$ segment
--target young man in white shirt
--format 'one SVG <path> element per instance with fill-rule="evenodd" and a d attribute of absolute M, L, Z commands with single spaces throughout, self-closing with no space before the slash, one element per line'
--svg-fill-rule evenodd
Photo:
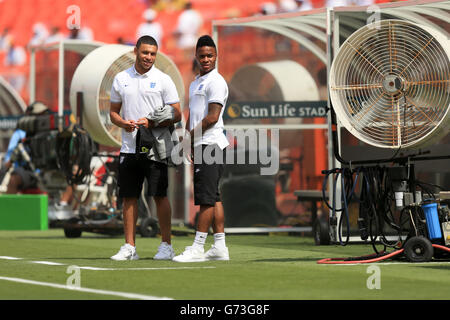
<path fill-rule="evenodd" d="M 111 91 L 111 101 L 110 116 L 112 123 L 122 128 L 122 144 L 120 154 L 118 183 L 119 195 L 123 200 L 123 214 L 125 242 L 117 254 L 110 258 L 114 260 L 135 260 L 139 258 L 136 252 L 135 239 L 138 208 L 137 202 L 141 192 L 144 179 L 147 179 L 149 189 L 147 194 L 155 199 L 162 240 L 154 259 L 169 260 L 175 256 L 171 243 L 171 207 L 167 197 L 168 177 L 167 159 L 161 159 L 154 154 L 139 154 L 136 147 L 136 138 L 139 125 L 143 125 L 152 130 L 153 136 L 157 138 L 167 133 L 168 127 L 181 120 L 179 97 L 175 85 L 169 76 L 158 69 L 154 65 L 158 49 L 158 44 L 152 36 L 144 36 L 138 39 L 135 49 L 136 60 L 133 66 L 117 74 L 114 79 Z M 148 119 L 163 107 L 173 108 L 173 118 L 162 122 L 158 125 L 153 121 Z M 153 160 L 148 159 L 153 155 Z"/>
<path fill-rule="evenodd" d="M 206 35 L 198 39 L 196 47 L 196 57 L 199 67 L 200 73 L 190 85 L 189 94 L 189 118 L 187 122 L 187 128 L 190 132 L 194 153 L 194 196 L 195 204 L 200 206 L 195 238 L 192 246 L 187 247 L 183 253 L 172 259 L 177 262 L 197 262 L 211 260 L 229 260 L 229 253 L 225 243 L 224 222 L 224 211 L 220 197 L 219 184 L 224 168 L 224 150 L 229 144 L 224 134 L 223 113 L 228 96 L 228 87 L 226 82 L 215 68 L 217 52 L 213 39 Z M 212 225 L 214 235 L 214 244 L 205 254 L 204 247 L 208 231 Z M 202 161 L 198 161 L 197 156 L 200 151 L 203 156 Z M 211 155 L 216 161 L 212 162 L 205 159 Z"/>

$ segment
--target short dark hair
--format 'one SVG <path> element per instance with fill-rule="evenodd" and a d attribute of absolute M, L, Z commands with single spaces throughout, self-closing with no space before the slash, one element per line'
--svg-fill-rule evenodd
<path fill-rule="evenodd" d="M 198 40 L 196 46 L 196 50 L 197 50 L 202 47 L 206 46 L 210 47 L 214 47 L 216 50 L 216 46 L 213 39 L 208 35 L 202 35 Z"/>
<path fill-rule="evenodd" d="M 147 35 L 144 35 L 137 40 L 136 47 L 138 50 L 142 43 L 143 44 L 153 45 L 157 47 L 158 47 L 157 41 L 152 37 Z"/>

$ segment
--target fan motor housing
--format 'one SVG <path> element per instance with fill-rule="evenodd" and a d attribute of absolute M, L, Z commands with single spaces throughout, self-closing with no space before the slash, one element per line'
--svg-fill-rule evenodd
<path fill-rule="evenodd" d="M 387 94 L 396 95 L 400 94 L 405 88 L 405 80 L 401 77 L 397 75 L 393 74 L 389 74 L 384 77 L 384 78 L 382 82 L 383 87 Z"/>

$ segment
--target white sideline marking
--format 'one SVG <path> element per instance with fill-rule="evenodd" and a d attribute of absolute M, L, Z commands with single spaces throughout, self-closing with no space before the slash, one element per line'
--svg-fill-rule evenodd
<path fill-rule="evenodd" d="M 98 267 L 82 266 L 78 266 L 78 268 L 86 270 L 99 271 L 113 271 L 124 270 L 122 271 L 131 270 L 166 270 L 189 269 L 213 269 L 217 267 L 213 266 L 209 266 L 189 267 L 148 267 L 126 268 L 108 268 Z M 48 261 L 28 261 L 26 262 L 46 265 L 63 266 L 68 264 L 66 264 Z M 4 256 L 0 256 L 0 259 L 11 260 L 23 260 L 23 258 Z"/>
<path fill-rule="evenodd" d="M 437 264 L 435 265 L 445 264 L 449 264 L 450 262 L 450 261 L 430 261 L 426 262 L 391 262 L 387 262 L 382 264 L 390 265 L 401 264 L 418 265 L 432 265 Z"/>
<path fill-rule="evenodd" d="M 217 267 L 213 266 L 193 267 L 148 267 L 128 268 L 112 268 L 92 267 L 87 267 L 79 266 L 80 269 L 98 271 L 116 271 L 120 270 L 124 271 L 129 270 L 168 270 L 189 269 L 213 269 Z"/>
<path fill-rule="evenodd" d="M 66 265 L 64 264 L 55 262 L 45 261 L 30 261 L 30 263 L 42 264 L 47 265 Z"/>
<path fill-rule="evenodd" d="M 65 285 L 53 283 L 37 281 L 18 278 L 0 276 L 0 280 L 10 281 L 15 282 L 36 285 L 68 290 L 83 292 L 98 294 L 117 296 L 131 299 L 148 300 L 173 300 L 172 298 L 151 296 L 132 293 L 113 291 L 95 289 L 78 287 L 72 287 Z"/>

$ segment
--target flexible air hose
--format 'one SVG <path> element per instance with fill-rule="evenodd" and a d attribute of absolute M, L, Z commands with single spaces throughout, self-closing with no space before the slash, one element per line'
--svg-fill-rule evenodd
<path fill-rule="evenodd" d="M 404 249 L 399 249 L 387 254 L 383 253 L 377 254 L 373 254 L 365 256 L 354 258 L 350 257 L 344 258 L 327 258 L 317 261 L 318 264 L 356 264 L 369 263 L 378 262 L 392 258 L 404 252 Z M 450 248 L 441 245 L 433 244 L 432 246 L 435 248 L 450 252 Z"/>

